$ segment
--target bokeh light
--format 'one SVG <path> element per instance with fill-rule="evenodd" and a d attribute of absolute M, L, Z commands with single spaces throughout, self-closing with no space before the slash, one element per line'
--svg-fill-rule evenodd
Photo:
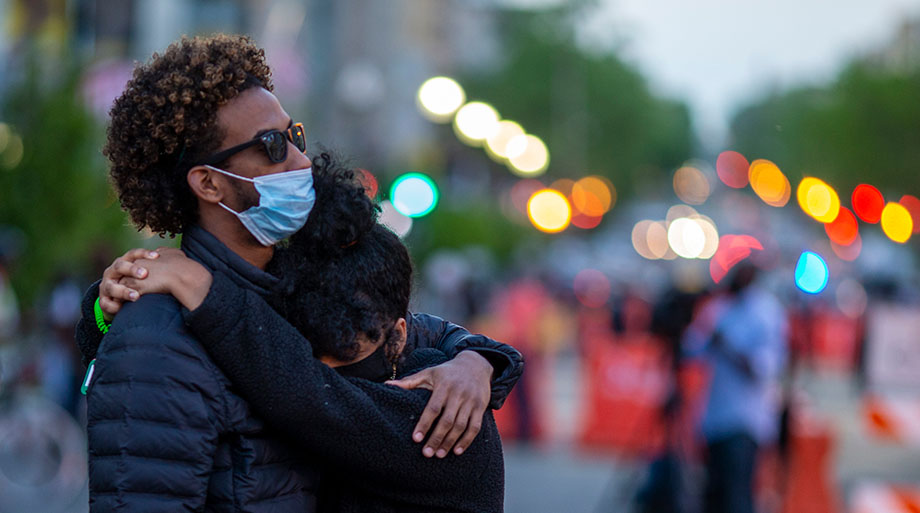
<path fill-rule="evenodd" d="M 416 99 L 423 115 L 430 120 L 443 123 L 449 121 L 451 117 L 464 102 L 466 97 L 462 87 L 454 80 L 448 77 L 438 76 L 426 80 L 419 88 Z"/>
<path fill-rule="evenodd" d="M 702 171 L 692 166 L 684 166 L 675 171 L 673 179 L 673 187 L 676 194 L 683 202 L 693 205 L 699 205 L 704 203 L 708 198 L 711 191 L 711 187 L 708 179 Z"/>
<path fill-rule="evenodd" d="M 579 212 L 573 212 L 571 224 L 582 229 L 592 229 L 598 227 L 604 217 L 601 216 L 589 216 Z"/>
<path fill-rule="evenodd" d="M 714 222 L 713 221 L 701 215 L 699 218 L 694 219 L 703 231 L 705 240 L 703 248 L 697 258 L 704 259 L 712 258 L 718 249 L 719 241 L 719 234 Z"/>
<path fill-rule="evenodd" d="M 710 275 L 715 283 L 719 283 L 735 265 L 751 255 L 753 249 L 762 250 L 763 248 L 762 244 L 754 237 L 747 235 L 726 234 L 719 238 L 718 247 L 710 262 Z"/>
<path fill-rule="evenodd" d="M 545 172 L 549 163 L 549 153 L 545 145 L 541 139 L 531 134 L 525 134 L 513 137 L 508 143 L 506 148 L 510 169 L 515 173 L 522 176 L 536 176 Z"/>
<path fill-rule="evenodd" d="M 903 195 L 899 201 L 899 203 L 907 209 L 911 216 L 913 223 L 913 234 L 920 232 L 920 199 L 911 195 Z"/>
<path fill-rule="evenodd" d="M 833 251 L 838 258 L 842 260 L 851 262 L 856 260 L 860 255 L 862 248 L 862 239 L 860 235 L 857 235 L 853 242 L 846 246 L 840 245 L 832 241 L 830 244 Z"/>
<path fill-rule="evenodd" d="M 540 181 L 536 179 L 524 179 L 519 181 L 511 188 L 511 201 L 517 211 L 526 215 L 527 211 L 527 204 L 533 194 L 538 191 L 545 188 L 545 185 Z"/>
<path fill-rule="evenodd" d="M 483 102 L 469 102 L 461 107 L 456 113 L 454 120 L 455 131 L 460 139 L 467 144 L 474 146 L 480 146 L 484 141 L 498 130 L 499 122 L 499 115 L 493 107 Z"/>
<path fill-rule="evenodd" d="M 823 258 L 816 253 L 810 251 L 806 251 L 801 254 L 795 269 L 795 282 L 797 287 L 804 292 L 811 294 L 816 294 L 824 290 L 828 282 L 829 277 L 829 273 L 827 265 Z"/>
<path fill-rule="evenodd" d="M 893 241 L 900 243 L 905 243 L 910 237 L 913 232 L 913 220 L 908 210 L 903 206 L 897 203 L 891 202 L 884 207 L 881 216 L 881 226 L 884 233 Z"/>
<path fill-rule="evenodd" d="M 800 206 L 804 212 L 820 222 L 825 223 L 829 223 L 835 220 L 840 211 L 840 204 L 839 197 L 834 189 L 824 182 L 819 179 L 812 177 L 806 177 L 800 183 L 797 190 L 797 199 Z"/>
<path fill-rule="evenodd" d="M 421 173 L 407 173 L 397 178 L 390 189 L 390 198 L 393 205 L 399 212 L 408 217 L 420 217 L 428 214 L 437 206 L 439 196 L 437 186 L 431 178 Z"/>
<path fill-rule="evenodd" d="M 860 184 L 854 189 L 851 200 L 854 213 L 865 222 L 874 224 L 879 222 L 885 203 L 882 193 L 876 187 L 866 184 Z"/>
<path fill-rule="evenodd" d="M 8 124 L 0 121 L 0 153 L 4 152 L 9 142 L 12 133 L 10 128 Z"/>
<path fill-rule="evenodd" d="M 590 217 L 597 217 L 602 216 L 609 211 L 616 199 L 615 190 L 611 190 L 605 181 L 599 177 L 593 176 L 590 176 L 580 179 L 572 185 L 571 194 L 573 207 L 579 212 Z"/>
<path fill-rule="evenodd" d="M 379 190 L 379 184 L 376 178 L 370 171 L 361 168 L 357 168 L 356 178 L 364 188 L 367 195 L 372 199 L 376 197 Z"/>
<path fill-rule="evenodd" d="M 389 200 L 385 200 L 380 203 L 381 210 L 379 222 L 392 230 L 395 234 L 401 238 L 405 237 L 411 230 L 413 223 L 413 219 L 400 213 L 392 204 Z"/>
<path fill-rule="evenodd" d="M 692 218 L 698 216 L 699 214 L 694 208 L 687 205 L 678 204 L 669 208 L 666 215 L 666 224 L 669 225 L 675 220 L 683 217 Z"/>
<path fill-rule="evenodd" d="M 852 279 L 848 278 L 840 283 L 837 288 L 836 295 L 837 306 L 843 314 L 850 318 L 856 319 L 862 316 L 866 309 L 868 301 L 867 294 L 864 287 L 858 282 Z"/>
<path fill-rule="evenodd" d="M 650 260 L 654 260 L 661 257 L 651 251 L 648 242 L 648 233 L 649 229 L 654 222 L 650 220 L 640 220 L 635 224 L 631 233 L 631 238 L 633 247 L 638 254 L 642 257 Z"/>
<path fill-rule="evenodd" d="M 686 218 L 679 218 L 670 223 L 667 232 L 667 236 L 670 247 L 679 257 L 690 259 L 699 257 L 706 245 L 706 235 L 702 228 L 694 219 Z"/>
<path fill-rule="evenodd" d="M 669 253 L 673 253 L 668 242 L 668 231 L 666 225 L 662 222 L 653 222 L 648 228 L 646 235 L 646 243 L 649 250 L 657 259 L 667 259 Z"/>
<path fill-rule="evenodd" d="M 716 171 L 719 178 L 724 184 L 730 187 L 739 189 L 747 186 L 749 181 L 749 170 L 750 166 L 746 158 L 738 152 L 732 151 L 724 151 L 718 156 L 716 164 Z"/>
<path fill-rule="evenodd" d="M 486 140 L 486 151 L 495 161 L 504 162 L 508 156 L 507 148 L 510 141 L 517 136 L 525 134 L 524 130 L 518 123 L 508 120 L 503 120 L 498 123 L 497 129 Z"/>
<path fill-rule="evenodd" d="M 751 163 L 749 170 L 749 182 L 756 195 L 761 198 L 766 204 L 776 207 L 782 207 L 787 204 L 791 196 L 791 186 L 787 178 L 773 162 L 763 159 L 757 159 Z"/>
<path fill-rule="evenodd" d="M 8 141 L 4 150 L 0 155 L 0 167 L 11 170 L 17 167 L 22 160 L 24 153 L 24 147 L 22 139 L 17 133 L 11 133 L 9 136 Z"/>
<path fill-rule="evenodd" d="M 842 246 L 847 246 L 854 242 L 859 233 L 857 220 L 851 211 L 845 207 L 840 206 L 837 217 L 833 221 L 824 225 L 825 230 L 830 240 Z"/>
<path fill-rule="evenodd" d="M 562 178 L 556 180 L 550 184 L 549 188 L 554 189 L 560 192 L 567 197 L 571 199 L 572 191 L 575 181 L 571 179 L 567 178 Z"/>
<path fill-rule="evenodd" d="M 611 287 L 608 277 L 602 272 L 595 269 L 584 269 L 575 276 L 574 283 L 574 291 L 577 298 L 583 305 L 589 308 L 602 308 L 607 302 L 611 293 Z"/>
<path fill-rule="evenodd" d="M 543 232 L 554 233 L 564 230 L 570 223 L 572 214 L 570 204 L 564 195 L 558 191 L 551 189 L 543 189 L 534 193 L 528 202 L 527 207 L 528 216 L 534 226 Z"/>

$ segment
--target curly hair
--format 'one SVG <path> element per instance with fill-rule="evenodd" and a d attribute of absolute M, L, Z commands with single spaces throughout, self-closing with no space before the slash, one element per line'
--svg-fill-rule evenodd
<path fill-rule="evenodd" d="M 305 226 L 292 237 L 288 246 L 277 250 L 270 271 L 292 279 L 292 287 L 285 299 L 284 310 L 289 321 L 310 341 L 317 356 L 329 355 L 343 361 L 353 360 L 360 347 L 357 337 L 362 335 L 373 341 L 383 340 L 389 357 L 394 358 L 397 339 L 394 324 L 398 319 L 407 315 L 412 277 L 412 263 L 407 249 L 393 232 L 377 223 L 378 207 L 365 193 L 364 187 L 355 177 L 354 172 L 341 166 L 327 153 L 312 159 L 317 202 Z"/>
<path fill-rule="evenodd" d="M 265 60 L 264 52 L 245 36 L 216 35 L 208 38 L 184 38 L 170 45 L 162 55 L 155 53 L 148 63 L 137 66 L 124 92 L 115 102 L 110 112 L 111 118 L 103 153 L 111 162 L 110 176 L 122 205 L 138 229 L 146 227 L 158 234 L 178 235 L 196 221 L 198 212 L 197 200 L 187 184 L 186 175 L 192 163 L 215 151 L 225 136 L 217 125 L 217 110 L 247 89 L 260 86 L 272 92 L 271 72 Z"/>

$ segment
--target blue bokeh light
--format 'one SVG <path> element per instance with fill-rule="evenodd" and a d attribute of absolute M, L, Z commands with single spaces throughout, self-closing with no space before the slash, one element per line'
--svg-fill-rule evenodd
<path fill-rule="evenodd" d="M 810 294 L 816 294 L 824 290 L 828 282 L 829 277 L 829 273 L 827 265 L 823 258 L 816 253 L 810 251 L 806 251 L 801 254 L 795 269 L 795 278 L 796 286 L 801 290 Z"/>
<path fill-rule="evenodd" d="M 432 179 L 426 175 L 419 173 L 408 173 L 397 178 L 391 187 L 390 198 L 394 208 L 402 214 L 409 217 L 421 217 L 431 212 L 437 205 L 439 194 L 436 186 Z"/>

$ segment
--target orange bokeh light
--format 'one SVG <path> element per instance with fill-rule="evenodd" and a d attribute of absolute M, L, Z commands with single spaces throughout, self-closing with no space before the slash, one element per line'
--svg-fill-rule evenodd
<path fill-rule="evenodd" d="M 850 210 L 841 206 L 835 220 L 824 225 L 827 234 L 831 241 L 843 246 L 847 246 L 853 243 L 859 234 L 858 225 L 856 218 Z"/>
<path fill-rule="evenodd" d="M 763 159 L 758 159 L 751 163 L 749 170 L 749 181 L 754 192 L 767 204 L 776 207 L 781 207 L 787 204 L 791 195 L 791 186 L 787 178 L 773 162 Z"/>
<path fill-rule="evenodd" d="M 599 225 L 603 218 L 602 216 L 589 216 L 579 212 L 572 215 L 571 224 L 582 229 L 591 229 L 595 228 Z"/>

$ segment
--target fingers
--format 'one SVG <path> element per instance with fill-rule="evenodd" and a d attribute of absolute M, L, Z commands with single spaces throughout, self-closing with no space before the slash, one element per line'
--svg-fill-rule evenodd
<path fill-rule="evenodd" d="M 482 409 L 474 407 L 470 415 L 470 419 L 465 432 L 461 438 L 454 447 L 454 452 L 457 456 L 461 454 L 471 445 L 481 429 L 483 416 L 485 412 L 485 407 L 480 408 Z"/>
<path fill-rule="evenodd" d="M 434 430 L 427 441 L 423 450 L 423 455 L 427 457 L 434 455 L 440 458 L 446 457 L 447 452 L 442 446 L 448 434 L 453 428 L 457 418 L 461 404 L 459 400 L 450 398 L 441 413 L 440 419 L 437 424 Z"/>
<path fill-rule="evenodd" d="M 437 451 L 436 456 L 443 459 L 454 447 L 459 438 L 467 431 L 473 407 L 472 401 L 466 401 L 458 405 L 459 411 L 455 417 L 455 421 L 448 432 Z M 444 415 L 442 420 L 448 415 Z"/>
<path fill-rule="evenodd" d="M 447 393 L 443 390 L 436 390 L 430 398 L 413 432 L 413 440 L 416 442 L 421 442 L 429 431 L 434 422 L 441 414 L 447 399 Z M 435 447 L 440 446 L 440 440 L 438 440 L 438 445 L 434 445 L 433 441 L 429 440 L 426 444 L 423 450 L 423 454 L 427 457 L 432 457 L 435 453 Z"/>
<path fill-rule="evenodd" d="M 100 295 L 99 301 L 100 303 L 100 307 L 103 312 L 103 316 L 106 321 L 111 322 L 114 317 L 121 308 L 122 302 L 111 299 L 105 296 Z"/>
<path fill-rule="evenodd" d="M 385 382 L 385 384 L 399 387 L 407 390 L 421 388 L 430 389 L 430 386 L 426 386 L 426 382 L 425 371 L 397 380 L 390 380 Z"/>

